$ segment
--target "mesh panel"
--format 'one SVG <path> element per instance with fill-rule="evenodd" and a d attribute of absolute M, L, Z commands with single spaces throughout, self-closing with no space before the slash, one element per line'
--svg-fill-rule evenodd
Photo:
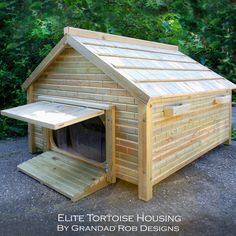
<path fill-rule="evenodd" d="M 99 117 L 93 118 L 70 126 L 57 130 L 53 133 L 55 144 L 60 148 L 67 151 L 75 154 L 79 154 L 89 159 L 94 160 L 100 162 L 104 162 L 106 158 L 105 155 L 105 127 L 103 123 Z"/>
<path fill-rule="evenodd" d="M 54 143 L 55 141 L 56 146 L 62 149 L 67 151 L 71 149 L 71 144 L 70 140 L 69 131 L 68 127 L 64 127 L 66 128 L 63 128 L 56 130 L 53 131 Z"/>

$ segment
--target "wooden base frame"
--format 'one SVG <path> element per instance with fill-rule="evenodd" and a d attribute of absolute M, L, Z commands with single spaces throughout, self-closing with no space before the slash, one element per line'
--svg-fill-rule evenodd
<path fill-rule="evenodd" d="M 172 174 L 176 172 L 182 168 L 189 164 L 195 160 L 199 158 L 203 155 L 205 154 L 219 145 L 224 144 L 224 142 L 226 142 L 226 140 L 222 142 L 223 141 L 221 141 L 215 144 L 210 146 L 205 150 L 199 153 L 198 153 L 190 158 L 183 161 L 178 164 L 161 175 L 154 179 L 153 178 L 152 185 L 153 186 L 160 182 Z"/>
<path fill-rule="evenodd" d="M 157 184 L 171 175 L 200 157 L 219 145 L 223 144 L 227 144 L 230 140 L 226 140 L 217 143 L 211 146 L 209 146 L 209 148 L 178 164 L 164 173 L 160 176 L 157 177 L 159 178 L 151 179 L 151 174 L 147 172 L 150 165 L 152 165 L 147 162 L 146 161 L 145 169 L 143 168 L 139 168 L 139 175 L 143 177 L 139 177 L 138 191 L 138 195 L 139 199 L 146 201 L 148 201 L 152 199 L 153 191 L 153 187 Z"/>
<path fill-rule="evenodd" d="M 148 201 L 152 198 L 153 186 L 166 178 L 203 155 L 214 148 L 221 144 L 225 144 L 229 145 L 231 142 L 231 121 L 232 111 L 231 102 L 229 105 L 229 133 L 228 137 L 217 141 L 204 148 L 196 153 L 197 154 L 192 155 L 181 161 L 175 161 L 171 167 L 165 171 L 164 171 L 158 175 L 153 175 L 153 162 L 154 160 L 152 155 L 153 151 L 152 149 L 153 145 L 152 133 L 153 131 L 153 115 L 154 117 L 152 106 L 154 104 L 147 104 L 139 103 L 138 107 L 139 137 L 139 150 L 138 173 L 138 195 L 140 200 Z"/>

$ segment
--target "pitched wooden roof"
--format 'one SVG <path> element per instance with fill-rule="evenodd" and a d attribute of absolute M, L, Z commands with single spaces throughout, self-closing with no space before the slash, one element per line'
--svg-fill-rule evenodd
<path fill-rule="evenodd" d="M 67 27 L 64 29 L 65 37 L 61 41 L 52 51 L 50 57 L 46 57 L 44 61 L 40 64 L 41 68 L 36 69 L 23 85 L 23 88 L 27 88 L 39 75 L 49 65 L 51 60 L 63 50 L 64 46 L 68 44 L 116 81 L 126 88 L 135 96 L 146 103 L 151 98 L 179 96 L 188 95 L 198 93 L 229 89 L 236 89 L 234 84 L 179 51 L 177 46 L 152 42 L 97 32 Z"/>

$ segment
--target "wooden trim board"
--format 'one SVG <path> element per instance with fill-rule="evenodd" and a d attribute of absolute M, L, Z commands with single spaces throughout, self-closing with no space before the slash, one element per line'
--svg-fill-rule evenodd
<path fill-rule="evenodd" d="M 53 139 L 52 132 L 50 132 L 50 135 L 46 137 L 46 140 L 50 140 L 50 146 L 51 150 L 55 151 L 62 154 L 66 156 L 69 156 L 74 159 L 77 159 L 84 162 L 97 167 L 100 168 L 106 169 L 107 175 L 107 181 L 111 183 L 115 183 L 116 182 L 115 161 L 115 106 L 111 106 L 111 108 L 110 109 L 105 111 L 105 119 L 104 123 L 106 131 L 106 160 L 104 163 L 100 163 L 96 161 L 92 160 L 89 159 L 83 156 L 67 152 L 57 147 Z"/>
<path fill-rule="evenodd" d="M 29 124 L 28 122 L 28 148 L 30 152 L 30 153 L 34 153 L 36 152 L 35 135 L 35 126 L 33 124 Z M 28 87 L 27 92 L 27 102 L 28 104 L 33 103 L 34 99 L 33 101 L 33 86 L 32 84 Z"/>
<path fill-rule="evenodd" d="M 164 108 L 164 115 L 168 117 L 178 116 L 179 115 L 183 115 L 188 112 L 191 108 L 191 104 L 189 103 L 186 103 L 182 104 L 177 104 L 169 105 L 165 107 Z"/>
<path fill-rule="evenodd" d="M 61 97 L 45 96 L 38 96 L 38 100 L 41 101 L 55 102 L 65 104 L 81 106 L 91 108 L 106 110 L 108 110 L 112 108 L 112 105 L 110 104 L 101 103 L 85 101 L 86 100 L 72 99 L 72 98 L 70 99 Z"/>
<path fill-rule="evenodd" d="M 66 45 L 66 41 L 67 37 L 65 35 L 59 42 L 50 52 L 43 60 L 35 69 L 31 74 L 25 81 L 22 85 L 22 89 L 25 90 L 38 78 L 53 61 L 56 56 L 60 54 L 65 47 Z"/>
<path fill-rule="evenodd" d="M 139 125 L 138 129 L 139 135 L 138 141 L 139 139 L 138 160 L 138 193 L 139 199 L 146 201 L 150 200 L 152 197 L 152 134 L 151 136 L 152 128 L 152 106 L 150 105 L 147 106 L 139 102 L 138 107 L 138 119 Z"/>
<path fill-rule="evenodd" d="M 93 31 L 77 28 L 69 27 L 65 27 L 64 30 L 64 35 L 70 35 L 84 37 L 97 39 L 111 41 L 119 42 L 123 43 L 134 44 L 144 46 L 152 47 L 157 48 L 161 48 L 171 50 L 178 50 L 178 46 L 167 44 L 160 43 L 144 40 L 133 38 L 117 35 L 110 34 L 106 33 Z"/>
<path fill-rule="evenodd" d="M 231 90 L 229 97 L 230 97 L 229 106 L 229 139 L 224 142 L 224 144 L 229 145 L 231 144 L 232 140 L 231 141 L 232 133 L 232 92 Z"/>
<path fill-rule="evenodd" d="M 217 96 L 214 101 L 216 104 L 222 104 L 231 103 L 231 95 L 223 95 L 221 96 Z"/>
<path fill-rule="evenodd" d="M 6 116 L 24 121 L 33 124 L 41 126 L 45 128 L 56 130 L 91 118 L 102 115 L 104 114 L 104 110 L 101 110 L 83 107 L 68 105 L 57 103 L 47 102 L 41 101 L 37 102 L 1 111 L 1 114 Z"/>
<path fill-rule="evenodd" d="M 114 183 L 116 182 L 116 172 L 115 151 L 115 108 L 113 105 L 112 109 L 106 111 L 105 114 L 105 119 L 106 139 L 106 154 L 107 172 L 107 177 L 109 182 Z"/>
<path fill-rule="evenodd" d="M 190 99 L 192 97 L 197 97 L 205 95 L 210 95 L 214 94 L 218 92 L 223 92 L 221 93 L 232 91 L 232 89 L 227 88 L 229 89 L 223 88 L 225 89 L 211 90 L 213 91 L 203 92 L 193 93 L 179 94 L 175 95 L 177 94 L 164 96 L 151 97 L 149 101 L 149 103 L 154 104 L 162 99 L 177 98 L 188 97 Z"/>

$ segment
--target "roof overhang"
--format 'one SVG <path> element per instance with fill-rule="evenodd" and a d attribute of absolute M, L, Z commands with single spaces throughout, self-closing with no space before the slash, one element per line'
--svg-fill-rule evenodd
<path fill-rule="evenodd" d="M 173 50 L 178 50 L 178 46 L 174 45 L 167 44 L 154 42 L 145 40 L 117 35 L 110 34 L 101 32 L 93 31 L 77 28 L 69 27 L 65 27 L 64 30 L 64 35 L 78 36 L 82 37 L 89 38 L 104 40 L 108 41 L 126 43 L 138 45 L 151 47 L 158 48 Z"/>
<path fill-rule="evenodd" d="M 221 90 L 236 90 L 236 85 L 215 73 L 208 68 L 195 61 L 178 51 L 178 47 L 176 46 L 120 36 L 69 27 L 64 28 L 64 36 L 45 58 L 36 68 L 23 84 L 22 87 L 25 91 L 33 82 L 37 80 L 40 76 L 63 50 L 68 45 L 73 48 L 107 75 L 125 89 L 133 96 L 140 101 L 146 104 L 150 101 L 160 98 L 174 96 L 176 97 L 209 92 L 215 92 Z M 131 67 L 127 66 L 122 68 L 122 60 L 111 62 L 102 55 L 93 50 L 92 45 L 100 45 L 105 43 L 107 47 L 128 49 L 125 55 L 129 57 L 128 61 L 132 64 L 138 58 L 133 58 L 128 54 L 137 50 L 146 52 L 162 53 L 166 58 L 170 54 L 177 58 L 173 60 L 163 60 L 163 62 L 159 59 L 154 62 L 165 64 L 165 68 L 153 68 L 149 62 L 143 66 Z M 185 62 L 180 65 L 186 65 L 183 68 L 177 64 L 180 56 L 184 57 Z M 209 78 L 202 74 L 207 72 L 212 74 Z M 190 70 L 187 65 L 194 64 L 194 67 Z M 129 69 L 133 72 L 132 76 L 125 70 Z M 174 69 L 170 65 L 173 61 Z M 157 60 L 154 58 L 149 58 L 149 60 Z M 194 76 L 190 74 L 194 71 Z M 173 80 L 171 76 L 175 77 Z M 154 80 L 151 78 L 154 76 Z"/>
<path fill-rule="evenodd" d="M 125 88 L 136 98 L 144 103 L 148 102 L 150 98 L 147 94 L 136 86 L 133 81 L 129 81 L 114 68 L 109 65 L 109 64 L 105 62 L 98 56 L 92 52 L 84 45 L 76 40 L 72 36 L 65 34 L 63 38 L 60 41 L 35 69 L 32 73 L 25 81 L 22 85 L 22 89 L 25 90 L 35 81 L 40 77 L 40 76 L 48 67 L 53 61 L 64 49 L 66 45 L 68 45 L 75 49 L 75 50 L 100 69 L 112 79 L 120 85 Z"/>

